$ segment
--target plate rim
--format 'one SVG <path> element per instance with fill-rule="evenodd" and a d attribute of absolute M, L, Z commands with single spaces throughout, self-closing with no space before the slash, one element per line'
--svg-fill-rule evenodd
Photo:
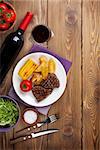
<path fill-rule="evenodd" d="M 56 57 L 51 54 L 45 52 L 41 52 L 37 51 L 39 52 L 35 52 L 27 54 L 20 59 L 15 66 L 13 70 L 12 81 L 13 88 L 15 92 L 18 97 L 23 103 L 32 107 L 35 107 L 40 108 L 49 106 L 57 102 L 63 95 L 66 89 L 67 84 L 68 80 L 66 71 L 61 61 Z M 62 94 L 61 95 L 56 101 L 52 102 L 49 104 L 42 106 L 40 106 L 32 105 L 26 102 L 21 98 L 20 97 L 17 93 L 14 86 L 13 79 L 15 69 L 19 62 L 26 57 L 30 55 L 37 53 L 35 54 L 39 53 L 43 53 L 51 56 L 55 58 L 56 60 L 57 58 L 57 61 L 62 65 L 62 69 L 63 68 L 66 75 L 66 81 L 65 88 Z M 20 101 L 19 100 L 19 102 L 20 102 Z"/>

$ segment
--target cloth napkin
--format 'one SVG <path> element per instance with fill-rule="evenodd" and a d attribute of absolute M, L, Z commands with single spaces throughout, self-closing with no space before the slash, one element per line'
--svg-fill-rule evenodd
<path fill-rule="evenodd" d="M 56 54 L 52 51 L 51 51 L 44 47 L 39 45 L 33 45 L 33 46 L 29 52 L 30 53 L 38 52 L 42 52 L 50 54 L 55 57 L 61 62 L 65 69 L 66 73 L 67 74 L 70 68 L 72 63 L 64 58 L 63 58 L 60 56 Z M 13 98 L 19 102 L 21 102 L 27 106 L 30 106 L 25 103 L 21 101 L 23 100 L 20 100 L 20 99 L 16 94 L 13 88 L 12 86 L 8 94 L 8 95 Z M 44 115 L 47 115 L 49 110 L 51 106 L 50 104 L 49 106 L 43 107 L 39 108 L 41 107 L 34 107 L 38 110 L 37 111 Z"/>

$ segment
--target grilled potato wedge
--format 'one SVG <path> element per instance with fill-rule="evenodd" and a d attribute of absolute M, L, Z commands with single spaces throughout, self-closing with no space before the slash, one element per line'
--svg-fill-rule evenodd
<path fill-rule="evenodd" d="M 48 72 L 50 73 L 54 73 L 56 69 L 56 64 L 54 60 L 52 59 L 50 59 L 48 63 Z"/>

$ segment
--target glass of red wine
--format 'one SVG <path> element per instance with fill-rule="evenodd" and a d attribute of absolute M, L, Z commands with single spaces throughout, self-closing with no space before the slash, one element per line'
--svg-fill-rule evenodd
<path fill-rule="evenodd" d="M 49 29 L 50 28 L 44 25 L 37 25 L 37 27 L 36 25 L 32 31 L 32 36 L 35 42 L 39 43 L 43 43 L 49 41 L 49 40 L 52 36 L 52 31 Z"/>

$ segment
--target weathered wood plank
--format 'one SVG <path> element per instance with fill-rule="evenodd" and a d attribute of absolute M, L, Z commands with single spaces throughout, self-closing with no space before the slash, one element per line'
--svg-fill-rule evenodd
<path fill-rule="evenodd" d="M 53 125 L 52 126 L 56 128 L 60 128 L 62 132 L 56 133 L 58 134 L 48 136 L 48 150 L 52 149 L 53 150 L 57 149 L 62 150 L 68 149 L 69 150 L 80 150 L 81 148 L 81 0 L 74 1 L 74 0 L 69 1 L 65 0 L 48 0 L 48 25 L 53 31 L 55 35 L 55 37 L 49 41 L 48 46 L 51 49 L 60 55 L 72 61 L 72 67 L 70 72 L 68 76 L 68 84 L 65 92 L 61 99 L 56 103 L 52 106 L 51 113 L 59 113 L 61 118 L 60 120 Z"/>
<path fill-rule="evenodd" d="M 34 16 L 34 17 L 26 32 L 24 38 L 25 36 L 25 43 L 23 48 L 20 54 L 20 58 L 21 57 L 26 53 L 27 53 L 33 44 L 32 40 L 29 39 L 32 39 L 31 34 L 32 30 L 36 24 L 47 24 L 47 0 L 42 0 L 36 1 L 38 0 L 23 1 L 23 0 L 19 2 L 19 0 L 16 0 L 15 5 L 15 7 L 18 12 L 17 12 L 19 20 L 18 23 L 21 20 L 22 16 L 20 16 L 20 10 L 21 10 L 23 15 L 28 11 L 29 11 L 33 12 Z M 33 150 L 41 149 L 45 150 L 47 147 L 47 140 L 42 137 L 40 137 L 40 138 L 32 140 L 27 141 L 22 144 L 22 143 L 17 144 L 14 146 L 14 150 L 19 150 L 17 149 L 22 150 L 24 148 L 26 150 L 30 150 L 35 149 Z M 23 125 L 23 121 L 21 121 L 17 128 L 16 127 L 15 131 L 22 128 L 26 126 L 24 123 Z M 44 119 L 45 118 L 41 115 L 40 119 Z M 22 106 L 21 109 L 23 110 L 25 107 Z M 24 3 L 24 8 L 23 6 Z M 17 9 L 18 7 L 18 11 Z M 23 145 L 24 143 L 24 147 Z M 16 137 L 16 134 L 15 135 Z"/>
<path fill-rule="evenodd" d="M 9 142 L 10 138 L 13 137 L 13 130 L 12 130 L 7 133 L 0 133 L 0 150 L 13 150 L 13 145 L 10 145 Z M 2 85 L 0 85 L 0 95 L 2 95 L 3 93 L 3 95 L 7 94 L 8 91 L 10 87 L 11 82 L 10 84 L 11 77 L 10 76 L 10 75 L 12 71 L 12 69 L 8 72 L 10 72 L 10 74 L 6 76 L 6 78 Z M 0 48 L 1 46 L 1 45 L 3 42 L 6 36 L 10 33 L 14 31 L 14 27 L 13 29 L 7 32 L 8 33 L 4 32 L 6 33 L 0 35 Z M 10 2 L 13 4 L 15 3 L 11 0 Z"/>
<path fill-rule="evenodd" d="M 100 148 L 100 1 L 90 1 L 84 0 L 83 3 L 83 149 L 86 150 L 99 150 Z"/>
<path fill-rule="evenodd" d="M 15 26 L 14 29 L 15 30 L 17 29 L 21 21 L 27 12 L 28 11 L 30 11 L 34 13 L 34 17 L 27 29 L 24 35 L 24 41 L 25 39 L 24 45 L 20 53 L 17 58 L 12 67 L 9 71 L 3 83 L 0 87 L 0 94 L 7 94 L 7 93 L 11 86 L 11 80 L 12 76 L 13 68 L 18 61 L 29 51 L 33 44 L 33 41 L 30 40 L 31 34 L 31 32 L 34 26 L 39 23 L 40 24 L 47 24 L 47 4 L 47 0 L 38 0 L 40 1 L 34 0 L 29 0 L 31 1 L 26 0 L 22 1 L 24 0 L 18 1 L 20 0 L 14 0 L 13 4 L 17 12 L 17 21 Z M 16 137 L 16 131 L 25 127 L 26 125 L 24 124 L 22 118 L 19 123 L 14 130 L 14 134 L 13 135 L 13 131 L 8 132 L 10 133 L 2 134 L 0 136 L 0 141 L 1 139 L 0 146 L 0 150 L 13 150 L 11 149 L 18 150 L 22 150 L 23 148 L 26 150 L 37 149 L 41 149 L 45 150 L 47 146 L 47 140 L 43 140 L 45 139 L 42 137 L 34 140 L 30 140 L 24 143 L 20 143 L 13 146 L 11 146 L 9 142 L 10 138 Z M 0 37 L 1 42 L 0 44 L 2 43 L 6 36 L 6 34 Z M 25 110 L 25 106 L 21 104 L 20 103 L 21 111 L 22 114 L 23 110 L 24 108 Z M 44 118 L 41 114 L 41 119 L 45 119 Z M 10 32 L 12 32 L 11 30 Z M 7 34 L 9 34 L 8 32 Z M 41 144 L 38 144 L 39 143 Z"/>

